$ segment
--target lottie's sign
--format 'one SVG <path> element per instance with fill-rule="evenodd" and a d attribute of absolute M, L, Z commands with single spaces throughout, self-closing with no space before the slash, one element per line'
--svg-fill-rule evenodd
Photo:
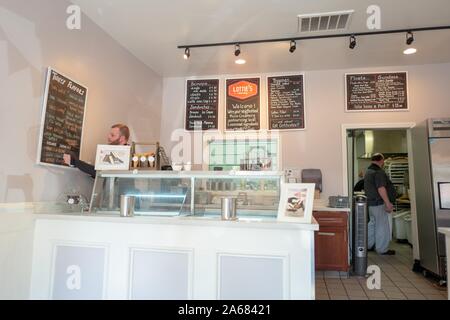
<path fill-rule="evenodd" d="M 240 100 L 244 100 L 257 95 L 258 93 L 258 88 L 257 84 L 246 81 L 239 81 L 228 86 L 228 95 L 235 98 Z"/>

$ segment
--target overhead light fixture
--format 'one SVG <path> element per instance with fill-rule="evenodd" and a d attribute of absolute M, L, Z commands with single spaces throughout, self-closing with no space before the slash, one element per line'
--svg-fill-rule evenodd
<path fill-rule="evenodd" d="M 241 52 L 240 47 L 239 43 L 238 45 L 237 43 L 235 46 L 235 53 L 234 51 L 235 56 L 239 56 Z"/>
<path fill-rule="evenodd" d="M 410 31 L 409 30 L 406 34 L 406 43 L 407 45 L 411 45 L 413 43 L 414 39 L 413 33 Z"/>
<path fill-rule="evenodd" d="M 296 44 L 295 40 L 291 40 L 290 45 L 289 52 L 293 53 L 296 49 Z"/>
<path fill-rule="evenodd" d="M 402 52 L 406 55 L 408 55 L 413 54 L 417 52 L 417 49 L 413 48 L 409 48 L 407 49 L 406 49 Z"/>
<path fill-rule="evenodd" d="M 236 61 L 235 59 L 235 63 L 241 65 L 246 63 L 246 60 L 242 59 L 237 59 Z"/>
<path fill-rule="evenodd" d="M 176 47 L 179 49 L 185 49 L 185 59 L 189 58 L 189 49 L 192 48 L 208 47 L 229 46 L 235 46 L 235 50 L 234 52 L 235 56 L 239 56 L 241 52 L 240 47 L 240 43 L 245 45 L 252 44 L 270 43 L 277 42 L 284 42 L 290 41 L 290 46 L 289 50 L 292 54 L 296 49 L 296 42 L 297 40 L 301 41 L 308 40 L 330 38 L 350 38 L 349 48 L 353 49 L 357 46 L 356 37 L 362 37 L 379 35 L 384 34 L 392 34 L 397 33 L 406 34 L 406 44 L 411 45 L 414 41 L 413 32 L 418 32 L 442 30 L 446 30 L 450 29 L 450 25 L 441 25 L 443 26 L 426 27 L 422 27 L 403 29 L 381 30 L 377 31 L 353 33 L 349 34 L 342 33 L 322 35 L 323 34 L 309 36 L 276 38 L 268 39 L 262 39 L 241 41 L 205 43 L 180 45 Z M 415 53 L 418 50 L 405 50 L 405 54 Z"/>
<path fill-rule="evenodd" d="M 187 48 L 186 47 L 184 55 L 184 59 L 187 60 L 190 56 L 190 50 L 191 49 Z"/>
<path fill-rule="evenodd" d="M 354 49 L 356 46 L 356 39 L 354 35 L 352 35 L 351 37 L 350 35 L 350 40 L 349 47 L 350 49 Z"/>

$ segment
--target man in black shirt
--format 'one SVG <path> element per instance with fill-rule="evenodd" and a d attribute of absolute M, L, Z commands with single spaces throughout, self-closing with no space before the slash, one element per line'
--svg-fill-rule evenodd
<path fill-rule="evenodd" d="M 364 188 L 367 199 L 370 221 L 369 219 L 368 232 L 368 249 L 374 248 L 378 254 L 384 254 L 391 255 L 395 254 L 395 250 L 389 250 L 389 243 L 391 238 L 390 233 L 389 219 L 388 215 L 392 212 L 394 208 L 393 203 L 396 197 L 395 190 L 393 185 L 382 168 L 384 164 L 384 155 L 377 153 L 371 157 L 372 163 L 367 170 L 364 179 Z"/>
<path fill-rule="evenodd" d="M 129 128 L 125 125 L 121 124 L 114 124 L 111 128 L 107 138 L 108 144 L 113 145 L 126 145 L 128 142 L 130 134 Z M 95 179 L 96 173 L 94 166 L 83 161 L 78 159 L 78 157 L 73 153 L 68 154 L 63 155 L 65 165 L 77 167 L 80 170 L 88 174 Z"/>

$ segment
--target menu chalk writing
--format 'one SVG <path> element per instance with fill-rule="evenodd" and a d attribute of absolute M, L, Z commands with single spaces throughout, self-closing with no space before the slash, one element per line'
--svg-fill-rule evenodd
<path fill-rule="evenodd" d="M 43 111 L 39 148 L 38 162 L 42 164 L 64 165 L 63 156 L 64 153 L 73 152 L 78 158 L 80 154 L 81 140 L 87 93 L 87 88 L 66 77 L 50 68 L 48 69 Z"/>
<path fill-rule="evenodd" d="M 304 97 L 303 80 L 303 75 L 291 75 L 285 76 L 268 77 L 268 105 L 269 111 L 268 115 L 269 119 L 269 130 L 294 129 L 305 129 L 305 123 Z"/>
<path fill-rule="evenodd" d="M 393 73 L 380 73 L 358 74 L 346 74 L 346 107 L 347 111 L 401 110 L 408 110 L 407 83 L 407 72 L 397 72 Z"/>
<path fill-rule="evenodd" d="M 192 130 L 197 129 L 197 124 L 199 131 L 201 123 L 201 130 L 214 130 L 218 129 L 218 118 L 219 84 L 219 79 L 209 79 L 207 80 L 187 80 L 186 93 L 186 104 L 185 127 L 186 130 Z"/>
<path fill-rule="evenodd" d="M 260 130 L 260 78 L 244 78 L 242 79 L 226 79 L 226 86 L 227 91 L 226 95 L 226 130 Z"/>

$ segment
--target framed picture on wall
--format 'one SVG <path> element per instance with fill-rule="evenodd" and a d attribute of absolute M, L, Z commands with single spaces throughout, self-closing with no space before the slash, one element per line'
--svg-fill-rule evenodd
<path fill-rule="evenodd" d="M 128 170 L 130 163 L 130 158 L 131 146 L 113 145 L 98 145 L 97 148 L 95 166 L 95 170 Z"/>
<path fill-rule="evenodd" d="M 278 220 L 302 223 L 311 223 L 312 219 L 312 214 L 315 184 L 311 183 L 286 183 L 281 185 L 281 193 L 278 211 Z"/>

